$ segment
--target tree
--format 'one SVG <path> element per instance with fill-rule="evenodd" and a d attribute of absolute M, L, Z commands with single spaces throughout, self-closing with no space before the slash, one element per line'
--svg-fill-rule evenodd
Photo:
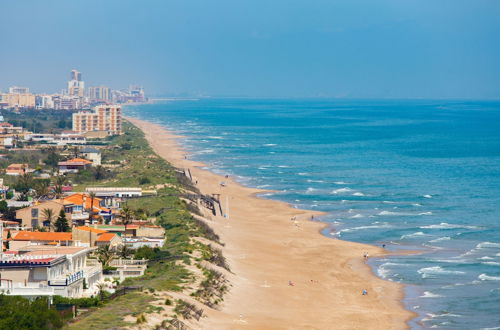
<path fill-rule="evenodd" d="M 38 298 L 32 301 L 22 297 L 14 296 L 0 295 L 0 329 L 39 329 L 43 330 L 48 329 L 60 329 L 63 325 L 62 319 L 59 313 L 53 309 L 49 309 L 49 306 L 47 298 Z"/>
<path fill-rule="evenodd" d="M 132 250 L 124 244 L 118 249 L 118 256 L 122 258 L 126 258 L 132 254 Z"/>
<path fill-rule="evenodd" d="M 94 213 L 93 208 L 94 210 L 94 200 L 96 196 L 97 195 L 93 192 L 90 192 L 89 195 L 91 199 L 90 207 L 88 211 L 89 213 L 89 217 L 91 223 L 93 218 Z"/>
<path fill-rule="evenodd" d="M 94 179 L 98 181 L 104 179 L 106 176 L 106 171 L 104 167 L 100 165 L 97 165 L 93 170 Z"/>
<path fill-rule="evenodd" d="M 32 187 L 34 179 L 33 178 L 33 174 L 31 173 L 26 173 L 19 176 L 15 184 L 14 185 L 15 190 L 22 193 L 28 193 Z"/>
<path fill-rule="evenodd" d="M 97 256 L 100 263 L 102 264 L 103 268 L 107 267 L 114 257 L 115 254 L 113 250 L 110 246 L 111 245 L 107 245 L 100 247 L 97 251 Z"/>
<path fill-rule="evenodd" d="M 63 188 L 66 182 L 66 178 L 63 176 L 58 176 L 55 181 L 54 184 L 54 193 L 56 194 L 56 198 L 60 198 L 63 194 Z"/>
<path fill-rule="evenodd" d="M 46 227 L 45 222 L 48 222 L 48 227 L 50 232 L 50 228 L 52 225 L 53 220 L 55 216 L 53 210 L 49 208 L 46 208 L 42 210 L 42 215 L 44 222 L 44 227 L 45 225 Z M 64 214 L 64 211 L 63 212 Z"/>
<path fill-rule="evenodd" d="M 45 197 L 49 195 L 49 189 L 50 181 L 46 180 L 36 180 L 36 181 L 34 184 L 34 189 L 36 193 L 35 196 L 38 198 Z"/>
<path fill-rule="evenodd" d="M 66 218 L 66 215 L 63 209 L 62 208 L 57 219 L 54 225 L 55 225 L 55 228 L 56 232 L 68 232 L 70 231 L 70 227 Z"/>
<path fill-rule="evenodd" d="M 5 200 L 1 200 L 0 203 L 0 213 L 4 214 L 8 209 L 8 205 L 6 201 Z"/>
<path fill-rule="evenodd" d="M 56 168 L 58 164 L 59 160 L 60 162 L 62 158 L 55 147 L 50 147 L 49 149 L 48 147 L 47 154 L 48 152 L 47 158 L 45 161 L 45 163 L 53 168 Z"/>
<path fill-rule="evenodd" d="M 134 216 L 134 211 L 131 209 L 127 207 L 123 207 L 121 211 L 120 212 L 120 217 L 125 227 L 125 233 L 127 229 L 127 225 L 131 223 Z"/>

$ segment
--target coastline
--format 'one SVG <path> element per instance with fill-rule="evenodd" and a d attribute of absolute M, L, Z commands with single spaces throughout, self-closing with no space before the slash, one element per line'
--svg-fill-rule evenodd
<path fill-rule="evenodd" d="M 199 328 L 208 329 L 220 328 L 275 329 L 314 329 L 341 328 L 399 329 L 408 328 L 407 322 L 416 315 L 405 309 L 402 302 L 404 294 L 402 284 L 386 281 L 377 277 L 365 262 L 363 254 L 367 253 L 371 256 L 382 256 L 387 254 L 385 250 L 374 246 L 328 238 L 319 233 L 325 226 L 322 222 L 310 221 L 311 215 L 321 215 L 317 212 L 297 209 L 284 202 L 260 198 L 255 195 L 266 191 L 242 186 L 232 180 L 203 169 L 204 164 L 186 159 L 185 153 L 178 144 L 177 137 L 161 126 L 134 118 L 126 119 L 143 131 L 147 140 L 156 153 L 176 167 L 190 169 L 194 179 L 198 181 L 198 188 L 205 194 L 220 193 L 223 207 L 226 211 L 230 203 L 230 217 L 212 216 L 208 223 L 220 236 L 225 245 L 222 249 L 231 267 L 232 274 L 227 274 L 231 287 L 219 310 L 206 309 L 207 317 L 200 320 Z M 369 295 L 360 294 L 365 288 Z M 227 184 L 221 188 L 222 180 Z M 295 216 L 297 221 L 290 221 Z"/>

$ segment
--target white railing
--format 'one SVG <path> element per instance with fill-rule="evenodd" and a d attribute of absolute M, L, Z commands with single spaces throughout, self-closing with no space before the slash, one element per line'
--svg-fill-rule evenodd
<path fill-rule="evenodd" d="M 51 287 L 37 283 L 28 283 L 26 286 L 22 283 L 8 283 L 2 282 L 2 285 L 0 287 L 0 293 L 8 295 L 31 296 L 47 296 L 54 295 L 54 289 Z"/>
<path fill-rule="evenodd" d="M 64 278 L 60 279 L 49 280 L 49 285 L 51 286 L 68 286 L 77 281 L 83 278 L 84 278 L 84 274 L 82 270 L 80 270 Z"/>
<path fill-rule="evenodd" d="M 111 261 L 110 265 L 115 267 L 129 265 L 147 265 L 148 261 L 149 260 L 143 259 L 115 259 Z"/>

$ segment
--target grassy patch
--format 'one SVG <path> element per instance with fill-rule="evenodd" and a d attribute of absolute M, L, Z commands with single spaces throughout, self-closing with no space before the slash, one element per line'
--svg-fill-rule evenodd
<path fill-rule="evenodd" d="M 80 319 L 77 322 L 69 324 L 65 329 L 83 330 L 86 329 L 116 329 L 134 325 L 134 323 L 124 321 L 125 316 L 130 315 L 136 316 L 144 312 L 149 311 L 147 307 L 154 298 L 139 292 L 133 292 L 119 297 Z"/>

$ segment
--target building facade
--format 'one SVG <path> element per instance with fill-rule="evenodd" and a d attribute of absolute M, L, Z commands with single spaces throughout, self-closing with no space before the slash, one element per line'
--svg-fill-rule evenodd
<path fill-rule="evenodd" d="M 120 135 L 122 132 L 122 122 L 121 107 L 114 105 L 101 105 L 94 108 L 93 112 L 86 111 L 82 111 L 73 114 L 72 130 L 76 132 L 81 133 L 96 131 L 105 131 L 109 135 Z"/>

